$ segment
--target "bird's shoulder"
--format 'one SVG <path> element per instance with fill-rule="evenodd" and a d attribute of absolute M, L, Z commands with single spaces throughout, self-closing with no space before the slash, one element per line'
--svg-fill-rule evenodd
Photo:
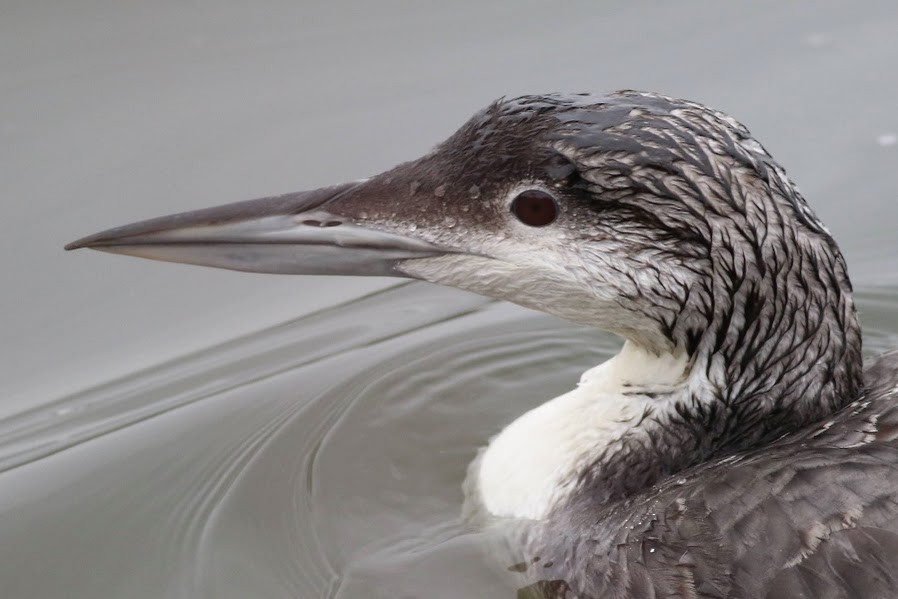
<path fill-rule="evenodd" d="M 863 396 L 829 418 L 760 449 L 709 462 L 667 479 L 643 493 L 610 506 L 591 505 L 588 497 L 582 495 L 531 534 L 529 551 L 543 563 L 553 564 L 540 573 L 544 595 L 559 597 L 602 597 L 831 598 L 879 599 L 898 596 L 898 351 L 880 357 L 866 367 L 867 388 Z"/>

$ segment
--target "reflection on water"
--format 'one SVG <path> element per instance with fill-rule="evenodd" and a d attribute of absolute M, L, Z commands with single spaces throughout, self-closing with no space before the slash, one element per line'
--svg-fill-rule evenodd
<path fill-rule="evenodd" d="M 517 575 L 484 557 L 488 541 L 460 524 L 461 480 L 478 447 L 512 417 L 571 386 L 580 372 L 612 354 L 618 342 L 605 335 L 463 293 L 449 294 L 426 284 L 407 284 L 228 343 L 0 422 L 0 462 L 5 470 L 0 497 L 0 577 L 13 597 L 408 597 L 513 596 Z M 869 354 L 898 346 L 898 291 L 868 288 L 858 293 Z"/>

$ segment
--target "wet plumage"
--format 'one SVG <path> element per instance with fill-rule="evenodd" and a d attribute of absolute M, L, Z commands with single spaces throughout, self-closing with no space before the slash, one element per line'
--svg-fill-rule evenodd
<path fill-rule="evenodd" d="M 898 469 L 898 408 L 896 402 L 898 354 L 887 354 L 870 365 L 864 374 L 874 382 L 861 397 L 829 418 L 766 445 L 692 467 L 617 502 L 598 505 L 587 490 L 577 494 L 572 502 L 529 533 L 528 558 L 541 558 L 529 568 L 548 597 L 562 597 L 867 598 L 893 597 L 898 586 L 898 533 L 896 495 Z"/>
<path fill-rule="evenodd" d="M 627 340 L 620 357 L 585 374 L 580 387 L 521 417 L 490 443 L 468 473 L 466 513 L 476 522 L 524 518 L 519 547 L 535 589 L 551 597 L 893 597 L 898 587 L 898 472 L 897 354 L 885 355 L 864 370 L 861 361 L 861 337 L 845 264 L 837 246 L 783 170 L 741 123 L 697 103 L 629 90 L 606 96 L 549 94 L 498 101 L 482 111 L 428 155 L 361 182 L 157 219 L 101 233 L 72 244 L 140 256 L 245 270 L 323 274 L 394 274 L 466 289 L 611 331 Z"/>

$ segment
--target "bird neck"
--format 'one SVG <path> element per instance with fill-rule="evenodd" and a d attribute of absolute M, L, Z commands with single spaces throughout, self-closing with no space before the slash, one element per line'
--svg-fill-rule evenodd
<path fill-rule="evenodd" d="M 605 473 L 620 472 L 612 462 L 630 440 L 652 428 L 646 416 L 672 405 L 673 398 L 683 395 L 691 379 L 691 359 L 684 353 L 655 353 L 627 340 L 619 354 L 583 374 L 577 388 L 545 403 L 519 417 L 495 437 L 471 466 L 466 483 L 466 511 L 470 514 L 484 511 L 494 516 L 536 519 L 544 518 L 576 489 L 585 474 L 597 467 Z"/>
<path fill-rule="evenodd" d="M 861 336 L 844 259 L 829 234 L 812 223 L 805 227 L 781 226 L 770 216 L 765 229 L 751 228 L 759 216 L 748 213 L 728 221 L 711 235 L 713 274 L 693 289 L 681 316 L 670 329 L 673 342 L 684 349 L 694 360 L 690 392 L 695 396 L 684 400 L 678 424 L 701 439 L 700 459 L 754 447 L 826 417 L 858 397 L 862 388 Z M 761 198 L 769 204 L 765 210 L 768 215 L 787 209 L 781 202 L 774 206 L 773 198 Z"/>
<path fill-rule="evenodd" d="M 861 389 L 860 333 L 841 256 L 832 248 L 830 269 L 808 268 L 812 254 L 794 255 L 775 268 L 752 262 L 727 267 L 725 260 L 718 260 L 725 272 L 715 273 L 716 284 L 694 290 L 689 299 L 701 305 L 684 308 L 684 317 L 670 328 L 673 349 L 647 348 L 629 340 L 614 358 L 584 373 L 577 388 L 524 414 L 499 434 L 472 465 L 468 481 L 468 512 L 472 505 L 495 516 L 540 519 L 576 495 L 588 496 L 592 502 L 605 503 L 636 494 L 663 478 L 710 459 L 756 447 L 826 417 L 856 398 Z"/>

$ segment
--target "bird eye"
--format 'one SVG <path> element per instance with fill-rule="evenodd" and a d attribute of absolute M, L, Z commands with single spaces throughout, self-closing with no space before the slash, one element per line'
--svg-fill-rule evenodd
<path fill-rule="evenodd" d="M 511 211 L 522 223 L 534 227 L 542 227 L 550 224 L 556 219 L 558 212 L 558 206 L 553 196 L 541 190 L 528 190 L 517 195 L 511 204 Z"/>

